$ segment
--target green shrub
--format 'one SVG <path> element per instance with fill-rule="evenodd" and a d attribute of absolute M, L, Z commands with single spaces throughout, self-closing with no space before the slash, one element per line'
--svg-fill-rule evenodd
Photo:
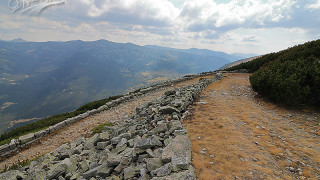
<path fill-rule="evenodd" d="M 79 107 L 76 111 L 84 112 L 94 109 L 96 109 L 110 101 L 117 99 L 121 97 L 122 97 L 122 95 L 118 95 L 116 96 L 112 96 L 106 99 L 99 100 L 91 102 Z"/>
<path fill-rule="evenodd" d="M 248 69 L 249 72 L 253 73 L 250 78 L 250 82 L 254 90 L 263 96 L 278 103 L 291 106 L 296 106 L 304 104 L 317 106 L 320 105 L 320 40 L 316 40 L 300 45 L 275 53 L 268 54 L 254 60 L 225 69 L 229 71 L 241 69 Z"/>
<path fill-rule="evenodd" d="M 255 73 L 250 77 L 250 82 L 254 90 L 263 96 L 268 98 L 278 103 L 293 106 L 304 104 L 315 105 L 320 104 L 320 63 L 318 59 L 314 57 L 310 57 L 306 58 L 300 58 L 294 61 L 275 61 L 266 68 L 262 68 Z"/>
<path fill-rule="evenodd" d="M 320 50 L 319 52 L 320 46 L 320 38 L 319 40 L 308 42 L 304 44 L 295 46 L 278 52 L 277 53 L 273 53 L 267 54 L 248 62 L 239 64 L 239 65 L 224 69 L 227 71 L 230 71 L 242 69 L 247 69 L 250 73 L 254 73 L 262 67 L 266 67 L 271 63 L 276 60 L 277 60 L 281 59 L 282 63 L 284 61 L 293 61 L 299 58 L 305 58 L 310 57 L 312 56 L 316 58 L 320 58 Z"/>

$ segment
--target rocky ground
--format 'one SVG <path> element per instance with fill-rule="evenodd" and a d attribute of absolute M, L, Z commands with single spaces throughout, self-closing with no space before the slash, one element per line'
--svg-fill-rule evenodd
<path fill-rule="evenodd" d="M 195 103 L 192 114 L 184 124 L 187 129 L 192 145 L 192 163 L 198 179 L 320 179 L 320 115 L 319 110 L 305 109 L 288 109 L 274 104 L 263 99 L 256 94 L 252 89 L 249 82 L 249 74 L 225 74 L 226 78 L 221 81 L 213 83 L 206 88 L 200 96 L 199 102 Z"/>
<path fill-rule="evenodd" d="M 39 143 L 32 144 L 30 148 L 25 149 L 21 151 L 15 155 L 1 162 L 0 163 L 0 169 L 3 169 L 5 165 L 9 166 L 16 162 L 29 159 L 29 160 L 55 150 L 63 144 L 72 142 L 80 137 L 88 137 L 91 133 L 92 128 L 100 124 L 108 122 L 121 122 L 125 119 L 135 114 L 136 108 L 140 105 L 150 102 L 163 95 L 166 91 L 181 87 L 187 85 L 198 83 L 200 78 L 194 78 L 196 79 L 185 81 L 180 83 L 174 84 L 174 86 L 163 88 L 156 91 L 151 92 L 137 98 L 121 104 L 120 105 L 109 110 L 104 111 L 98 114 L 93 115 L 82 120 L 78 122 L 67 126 L 62 129 L 55 132 L 45 137 L 40 139 Z"/>
<path fill-rule="evenodd" d="M 39 179 L 79 180 L 86 179 L 94 180 L 107 179 L 139 179 L 146 180 L 150 179 L 154 180 L 177 179 L 195 179 L 194 171 L 191 165 L 191 144 L 186 131 L 180 122 L 184 120 L 184 114 L 188 106 L 193 103 L 200 92 L 211 83 L 222 79 L 222 74 L 218 73 L 212 78 L 207 78 L 200 79 L 197 83 L 166 91 L 163 95 L 150 102 L 138 106 L 135 110 L 135 114 L 112 126 L 105 126 L 102 133 L 95 134 L 87 138 L 81 137 L 69 144 L 64 144 L 54 151 L 46 154 L 31 162 L 30 165 L 0 174 L 0 179 L 24 179 L 28 180 Z"/>
<path fill-rule="evenodd" d="M 200 95 L 198 100 L 191 109 L 191 114 L 184 123 L 192 143 L 192 164 L 198 179 L 320 179 L 320 111 L 307 108 L 299 110 L 285 108 L 264 100 L 252 90 L 249 81 L 249 74 L 223 74 L 227 77 L 221 81 L 212 83 Z M 175 87 L 166 87 L 129 101 L 111 109 L 84 119 L 76 123 L 66 127 L 42 139 L 37 143 L 0 163 L 1 169 L 5 165 L 9 165 L 20 160 L 30 159 L 49 152 L 54 152 L 43 157 L 43 163 L 49 163 L 47 177 L 53 178 L 58 177 L 59 173 L 64 172 L 63 176 L 78 175 L 89 177 L 98 175 L 103 177 L 110 173 L 117 175 L 118 170 L 122 172 L 122 176 L 134 178 L 145 171 L 147 175 L 151 177 L 177 171 L 177 167 L 183 170 L 186 164 L 181 159 L 177 158 L 169 163 L 165 161 L 166 157 L 157 155 L 159 146 L 159 139 L 164 149 L 168 145 L 167 134 L 156 133 L 156 138 L 152 134 L 154 130 L 150 127 L 150 136 L 147 132 L 128 137 L 125 132 L 103 134 L 86 140 L 82 139 L 89 136 L 93 127 L 99 124 L 107 122 L 117 122 L 121 123 L 136 113 L 136 108 L 143 104 L 153 101 Z M 99 149 L 110 143 L 114 145 L 108 147 L 106 152 L 110 158 L 104 159 L 99 155 L 92 157 L 89 146 L 99 151 Z M 127 156 L 129 152 L 131 166 L 121 169 L 122 159 L 119 159 L 118 154 Z M 173 130 L 170 135 L 175 145 L 179 144 L 185 136 L 176 135 Z M 198 83 L 199 78 L 187 81 L 174 85 L 176 87 Z M 133 130 L 140 133 L 140 125 L 133 128 L 127 122 L 126 129 L 121 131 Z M 31 163 L 30 169 L 37 170 L 38 163 Z M 74 162 L 78 168 L 76 173 L 71 173 Z M 136 148 L 146 149 L 138 153 L 131 151 Z M 165 129 L 170 132 L 172 124 L 168 123 Z M 189 176 L 190 169 L 181 172 Z M 108 162 L 111 166 L 102 166 L 103 162 Z M 77 151 L 77 146 L 81 146 L 81 151 Z M 149 158 L 144 162 L 140 162 L 144 158 Z M 41 175 L 41 171 L 32 171 Z M 159 123 L 153 127 L 163 126 Z M 67 146 L 60 146 L 66 142 Z M 149 127 L 146 123 L 143 127 Z M 77 160 L 77 156 L 83 158 Z M 142 165 L 141 167 L 131 165 Z M 160 158 L 163 164 L 159 163 Z M 173 155 L 180 152 L 176 151 Z"/>

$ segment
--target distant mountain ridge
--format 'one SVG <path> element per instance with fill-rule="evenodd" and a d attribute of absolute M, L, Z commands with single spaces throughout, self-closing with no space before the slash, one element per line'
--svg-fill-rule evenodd
<path fill-rule="evenodd" d="M 42 118 L 51 115 L 64 112 L 71 111 L 83 104 L 91 101 L 105 98 L 109 96 L 124 93 L 129 88 L 147 85 L 182 75 L 214 70 L 231 61 L 224 58 L 177 51 L 144 47 L 129 43 L 116 43 L 105 40 L 91 41 L 88 42 L 77 40 L 76 41 L 58 42 L 20 42 L 0 41 L 0 134 L 10 127 L 10 122 L 12 128 L 34 121 L 38 118 Z"/>
<path fill-rule="evenodd" d="M 262 56 L 254 56 L 252 57 L 239 60 L 226 64 L 219 68 L 219 70 L 224 70 L 224 69 L 239 65 L 239 64 L 248 62 L 260 57 Z"/>
<path fill-rule="evenodd" d="M 21 38 L 19 38 L 11 40 L 11 42 L 28 42 L 26 41 L 25 40 Z"/>
<path fill-rule="evenodd" d="M 224 52 L 208 50 L 209 49 L 199 49 L 195 48 L 185 49 L 178 49 L 166 47 L 159 46 L 153 45 L 147 45 L 143 46 L 146 47 L 156 49 L 169 50 L 183 52 L 196 55 L 211 56 L 217 58 L 222 58 L 233 62 L 241 59 L 253 57 L 258 55 L 255 54 L 249 54 L 239 53 L 229 54 Z"/>

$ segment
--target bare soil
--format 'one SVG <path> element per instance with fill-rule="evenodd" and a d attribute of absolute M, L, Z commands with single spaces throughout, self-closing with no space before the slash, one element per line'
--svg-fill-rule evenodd
<path fill-rule="evenodd" d="M 88 137 L 92 132 L 92 128 L 100 124 L 108 122 L 113 122 L 122 121 L 131 116 L 135 114 L 136 107 L 154 100 L 159 97 L 163 95 L 165 91 L 171 90 L 175 87 L 180 87 L 191 84 L 198 83 L 200 77 L 194 79 L 178 83 L 172 86 L 164 88 L 148 93 L 147 94 L 131 100 L 127 102 L 123 103 L 118 106 L 86 118 L 76 123 L 67 126 L 60 130 L 59 130 L 40 139 L 39 142 L 32 144 L 30 148 L 22 150 L 13 156 L 4 160 L 5 161 L 0 162 L 0 171 L 5 167 L 5 165 L 9 166 L 18 161 L 29 160 L 37 157 L 46 153 L 51 152 L 63 144 L 72 142 L 78 138 L 83 136 Z M 206 77 L 212 77 L 211 75 Z"/>
<path fill-rule="evenodd" d="M 198 179 L 320 179 L 320 115 L 319 111 L 307 109 L 288 109 L 269 102 L 258 96 L 252 89 L 249 82 L 249 74 L 225 74 L 226 78 L 221 81 L 212 83 L 202 93 L 199 98 L 199 102 L 195 103 L 192 110 L 192 114 L 184 123 L 187 129 L 192 145 L 192 162 Z"/>

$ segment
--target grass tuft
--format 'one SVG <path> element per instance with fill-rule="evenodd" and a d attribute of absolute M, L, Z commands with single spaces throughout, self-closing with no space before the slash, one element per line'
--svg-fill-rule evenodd
<path fill-rule="evenodd" d="M 104 123 L 97 126 L 92 129 L 93 134 L 100 133 L 102 132 L 105 126 L 110 126 L 108 127 L 113 126 L 114 126 L 114 125 L 108 122 L 106 123 Z"/>

